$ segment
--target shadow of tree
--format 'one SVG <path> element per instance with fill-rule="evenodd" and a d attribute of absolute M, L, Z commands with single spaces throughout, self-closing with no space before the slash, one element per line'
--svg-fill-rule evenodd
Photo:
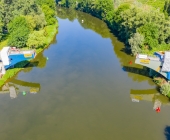
<path fill-rule="evenodd" d="M 119 51 L 123 52 L 128 55 L 132 55 L 131 50 L 128 48 L 123 48 Z"/>
<path fill-rule="evenodd" d="M 166 136 L 166 140 L 170 140 L 170 126 L 166 126 L 164 130 L 164 135 Z"/>
<path fill-rule="evenodd" d="M 14 68 L 28 68 L 37 67 L 42 68 L 46 66 L 47 61 L 47 57 L 44 56 L 43 53 L 39 53 L 36 57 L 36 58 L 33 59 L 29 61 L 30 60 L 25 60 L 17 63 L 17 65 L 16 63 L 13 68 L 11 65 L 11 69 Z"/>
<path fill-rule="evenodd" d="M 142 68 L 131 67 L 125 66 L 124 65 L 122 69 L 124 70 L 124 71 L 133 73 L 141 75 L 148 77 L 150 77 L 149 74 L 149 72 L 147 68 L 145 67 L 141 69 Z"/>
<path fill-rule="evenodd" d="M 24 68 L 33 67 L 37 67 L 39 63 L 38 61 L 31 61 L 33 62 L 26 60 L 24 61 L 19 62 L 13 66 L 15 67 L 13 68 Z M 12 67 L 11 66 L 11 68 L 12 68 Z"/>

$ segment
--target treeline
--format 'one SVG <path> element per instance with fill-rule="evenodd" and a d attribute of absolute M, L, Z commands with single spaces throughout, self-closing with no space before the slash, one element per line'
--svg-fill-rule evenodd
<path fill-rule="evenodd" d="M 153 53 L 153 51 L 162 50 L 169 50 L 170 48 L 170 22 L 169 18 L 170 12 L 170 0 L 166 0 L 163 12 L 153 7 L 144 5 L 140 5 L 133 3 L 119 3 L 118 4 L 119 0 L 67 0 L 58 0 L 57 2 L 59 6 L 62 6 L 72 8 L 86 12 L 101 19 L 105 21 L 111 30 L 116 33 L 121 40 L 125 42 L 126 48 L 131 50 L 133 54 L 144 52 L 142 53 Z"/>
<path fill-rule="evenodd" d="M 56 4 L 54 0 L 0 0 L 0 42 L 7 39 L 8 41 L 8 45 L 13 46 L 19 47 L 20 48 L 25 47 L 29 47 L 38 48 L 43 46 L 45 42 L 44 41 L 49 32 L 46 31 L 46 27 L 50 25 L 54 25 L 58 23 L 55 17 Z"/>

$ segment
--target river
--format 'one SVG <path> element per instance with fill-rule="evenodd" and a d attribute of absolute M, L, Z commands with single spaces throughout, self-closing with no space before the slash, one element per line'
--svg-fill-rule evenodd
<path fill-rule="evenodd" d="M 146 69 L 134 64 L 134 58 L 124 51 L 124 44 L 119 41 L 110 31 L 104 22 L 96 18 L 84 13 L 72 10 L 58 9 L 58 14 L 57 18 L 59 23 L 59 31 L 51 45 L 42 53 L 38 55 L 34 61 L 23 70 L 18 73 L 15 77 L 9 80 L 1 90 L 0 99 L 0 139 L 5 140 L 93 140 L 170 140 L 169 132 L 170 128 L 170 104 L 168 99 L 158 93 L 156 85 L 152 81 L 152 79 L 148 77 L 148 73 Z M 155 100 L 159 100 L 162 104 L 160 113 L 156 113 L 153 108 Z M 11 99 L 8 91 L 10 87 L 14 87 L 17 92 L 17 98 Z M 132 60 L 132 64 L 128 63 Z"/>

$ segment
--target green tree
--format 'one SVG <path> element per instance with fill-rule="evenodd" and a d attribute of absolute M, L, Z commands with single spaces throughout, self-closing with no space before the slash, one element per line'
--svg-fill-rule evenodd
<path fill-rule="evenodd" d="M 33 16 L 31 15 L 26 15 L 25 18 L 29 26 L 30 31 L 33 31 L 36 27 L 36 22 Z"/>
<path fill-rule="evenodd" d="M 26 44 L 28 37 L 29 31 L 30 33 L 29 27 L 25 27 L 23 26 L 17 29 L 17 30 L 12 32 L 9 37 L 8 41 L 8 45 L 11 46 L 15 46 L 21 48 L 25 47 L 26 45 Z"/>
<path fill-rule="evenodd" d="M 30 29 L 28 24 L 25 18 L 25 17 L 20 16 L 20 17 L 13 18 L 15 19 L 11 21 L 8 26 L 9 32 L 10 34 L 8 42 L 8 45 L 19 47 L 21 48 L 26 46 L 26 41 L 27 43 L 28 36 L 30 32 Z"/>
<path fill-rule="evenodd" d="M 149 23 L 145 24 L 146 25 L 140 27 L 138 30 L 138 32 L 143 35 L 144 35 L 144 39 L 145 37 L 144 42 L 144 43 L 147 47 L 147 44 L 149 48 L 147 49 L 151 49 L 158 46 L 158 39 L 159 35 L 158 26 L 154 25 L 156 24 L 150 23 Z"/>
<path fill-rule="evenodd" d="M 21 0 L 1 0 L 0 3 L 0 18 L 1 18 L 3 22 L 5 27 L 7 27 L 8 23 L 14 18 L 17 16 L 24 15 L 32 15 L 32 14 L 36 15 L 40 15 L 42 12 L 42 11 L 39 5 L 36 4 L 35 0 L 23 0 L 25 1 Z"/>
<path fill-rule="evenodd" d="M 41 31 L 33 31 L 33 32 L 29 34 L 29 37 L 27 42 L 27 46 L 31 48 L 36 48 L 43 47 L 44 43 L 43 39 L 44 41 L 45 39 L 44 33 L 45 34 L 44 30 L 39 30 Z"/>
<path fill-rule="evenodd" d="M 4 34 L 3 33 L 3 24 L 0 19 L 0 42 L 2 39 Z"/>
<path fill-rule="evenodd" d="M 35 29 L 38 30 L 43 29 L 47 24 L 47 22 L 46 22 L 44 13 L 43 13 L 39 15 L 35 15 L 33 16 L 35 21 L 36 25 Z"/>
<path fill-rule="evenodd" d="M 131 47 L 131 50 L 134 55 L 136 55 L 136 54 L 141 52 L 141 48 L 144 41 L 144 39 L 143 35 L 142 35 L 137 32 L 138 33 L 136 33 L 128 40 Z"/>
<path fill-rule="evenodd" d="M 165 3 L 163 12 L 165 13 L 166 17 L 170 16 L 170 0 L 166 0 Z"/>
<path fill-rule="evenodd" d="M 42 5 L 42 9 L 45 15 L 45 18 L 48 26 L 49 25 L 55 24 L 56 20 L 55 18 L 55 14 L 54 10 L 53 10 L 47 5 Z"/>
<path fill-rule="evenodd" d="M 54 12 L 56 9 L 56 4 L 55 0 L 36 0 L 36 1 L 40 6 L 44 5 L 48 5 Z"/>

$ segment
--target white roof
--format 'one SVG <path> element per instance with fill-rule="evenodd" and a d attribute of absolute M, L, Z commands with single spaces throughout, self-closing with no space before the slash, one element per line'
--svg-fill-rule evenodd
<path fill-rule="evenodd" d="M 169 72 L 170 70 L 170 52 L 165 52 L 164 62 L 162 67 L 162 71 L 167 72 Z"/>
<path fill-rule="evenodd" d="M 8 55 L 9 55 L 8 50 L 9 52 L 10 47 L 4 47 L 1 51 L 0 53 L 2 62 L 3 62 L 3 65 L 9 65 L 10 63 Z"/>
<path fill-rule="evenodd" d="M 141 54 L 140 55 L 139 53 L 138 58 L 142 58 L 140 59 L 144 58 L 142 59 L 147 59 L 147 55 Z"/>
<path fill-rule="evenodd" d="M 3 47 L 3 49 L 1 51 L 1 56 L 3 54 L 7 54 L 10 48 L 11 47 Z"/>

